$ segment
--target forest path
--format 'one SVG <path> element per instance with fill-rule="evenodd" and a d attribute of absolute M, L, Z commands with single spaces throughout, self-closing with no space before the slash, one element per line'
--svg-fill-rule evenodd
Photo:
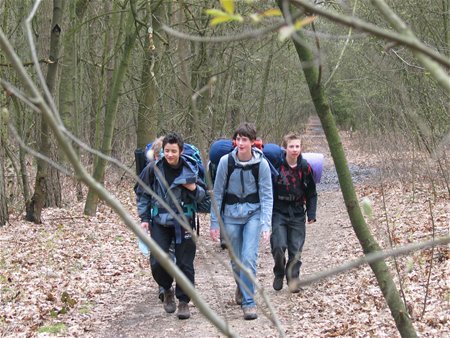
<path fill-rule="evenodd" d="M 361 310 L 360 299 L 364 305 L 369 303 L 360 292 L 367 287 L 370 272 L 366 268 L 320 281 L 306 287 L 299 294 L 290 294 L 286 286 L 279 292 L 272 290 L 272 258 L 269 245 L 260 247 L 257 278 L 260 286 L 265 290 L 280 321 L 286 336 L 295 337 L 325 336 L 341 331 L 346 332 L 359 322 L 376 331 L 378 321 L 386 321 L 384 329 L 388 328 L 388 336 L 396 336 L 395 329 L 392 325 L 387 311 L 376 314 L 378 320 L 374 321 L 366 314 L 370 309 Z M 328 147 L 318 116 L 310 117 L 304 137 L 304 150 L 310 152 L 319 152 L 325 154 L 325 162 L 323 176 L 324 182 L 319 184 L 319 194 L 317 216 L 317 222 L 307 226 L 306 242 L 303 250 L 301 275 L 305 276 L 333 267 L 359 255 L 361 251 L 349 222 L 337 181 Z M 157 288 L 148 268 L 141 287 L 127 292 L 126 297 L 118 295 L 118 305 L 111 310 L 114 314 L 108 325 L 98 332 L 90 332 L 95 337 L 211 337 L 223 336 L 201 314 L 191 301 L 191 319 L 183 321 L 178 320 L 175 314 L 166 314 L 157 296 Z M 201 235 L 198 244 L 195 266 L 196 270 L 196 287 L 202 297 L 229 325 L 236 334 L 243 337 L 279 337 L 279 333 L 267 315 L 267 309 L 260 296 L 257 297 L 259 318 L 254 321 L 243 321 L 241 308 L 233 302 L 235 285 L 230 271 L 227 253 L 209 239 L 209 215 L 202 219 Z M 357 304 L 352 303 L 357 298 Z"/>

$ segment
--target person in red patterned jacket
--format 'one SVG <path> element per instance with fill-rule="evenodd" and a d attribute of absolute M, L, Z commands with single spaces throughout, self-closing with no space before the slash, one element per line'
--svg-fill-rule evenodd
<path fill-rule="evenodd" d="M 278 291 L 282 289 L 285 277 L 290 291 L 296 293 L 300 291 L 298 284 L 301 264 L 301 253 L 305 241 L 306 219 L 307 216 L 308 224 L 316 222 L 317 193 L 311 166 L 301 156 L 301 136 L 295 133 L 289 133 L 283 137 L 283 145 L 285 152 L 282 161 L 278 169 L 280 175 L 273 180 L 274 200 L 272 218 L 271 248 L 274 261 L 274 275 L 273 288 Z M 288 259 L 286 263 L 286 249 L 288 253 Z"/>

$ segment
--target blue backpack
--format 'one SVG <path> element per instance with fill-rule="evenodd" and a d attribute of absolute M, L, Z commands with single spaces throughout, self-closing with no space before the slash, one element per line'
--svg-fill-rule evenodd
<path fill-rule="evenodd" d="M 217 169 L 217 167 L 221 157 L 231 152 L 234 148 L 233 141 L 229 139 L 220 139 L 213 142 L 210 148 L 209 155 L 208 171 L 212 182 L 214 185 Z M 277 177 L 279 174 L 277 168 L 279 168 L 283 160 L 284 154 L 284 150 L 280 145 L 269 143 L 263 145 L 262 149 L 264 156 L 268 161 L 271 171 L 272 177 Z M 308 162 L 301 167 L 305 167 L 309 163 L 313 171 L 313 176 L 315 183 L 319 183 L 321 178 L 323 167 L 324 158 L 323 154 L 317 153 L 302 153 L 302 157 Z M 234 161 L 230 160 L 230 156 L 228 166 L 228 172 L 227 183 L 229 178 L 229 177 L 234 169 Z M 257 174 L 258 170 L 252 170 L 255 180 L 258 181 Z"/>
<path fill-rule="evenodd" d="M 221 157 L 231 152 L 235 147 L 232 140 L 228 139 L 221 139 L 214 141 L 210 148 L 209 155 L 208 172 L 211 178 L 212 185 L 214 183 L 217 171 L 217 167 Z M 268 161 L 272 176 L 277 177 L 279 174 L 276 168 L 282 163 L 283 149 L 279 146 L 275 144 L 264 144 L 262 147 L 263 155 Z M 235 167 L 234 159 L 229 155 L 228 164 L 228 174 L 226 182 L 228 183 L 229 178 Z M 256 182 L 258 182 L 259 164 L 257 162 L 251 169 Z"/>

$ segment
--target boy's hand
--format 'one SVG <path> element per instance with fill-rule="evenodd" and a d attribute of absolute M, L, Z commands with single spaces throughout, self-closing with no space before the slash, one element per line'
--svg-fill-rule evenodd
<path fill-rule="evenodd" d="M 149 222 L 141 222 L 141 228 L 146 232 L 150 231 L 149 230 Z"/>
<path fill-rule="evenodd" d="M 218 241 L 219 241 L 220 234 L 220 230 L 218 229 L 211 229 L 210 231 L 210 235 L 213 241 L 217 242 Z"/>
<path fill-rule="evenodd" d="M 183 186 L 187 189 L 191 191 L 194 191 L 196 188 L 196 184 L 194 183 L 186 183 L 188 184 L 183 184 Z"/>
<path fill-rule="evenodd" d="M 269 242 L 271 233 L 270 231 L 263 231 L 262 234 L 263 243 L 267 244 Z"/>

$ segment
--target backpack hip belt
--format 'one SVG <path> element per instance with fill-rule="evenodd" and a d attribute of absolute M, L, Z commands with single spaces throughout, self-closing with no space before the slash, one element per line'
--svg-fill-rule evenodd
<path fill-rule="evenodd" d="M 258 203 L 260 202 L 259 198 L 259 194 L 260 193 L 256 192 L 243 197 L 239 197 L 233 194 L 226 194 L 224 199 L 224 203 L 228 205 L 230 205 L 240 203 Z"/>
<path fill-rule="evenodd" d="M 292 195 L 285 196 L 279 195 L 276 198 L 277 200 L 285 202 L 302 202 L 303 200 L 303 198 L 298 196 Z"/>

